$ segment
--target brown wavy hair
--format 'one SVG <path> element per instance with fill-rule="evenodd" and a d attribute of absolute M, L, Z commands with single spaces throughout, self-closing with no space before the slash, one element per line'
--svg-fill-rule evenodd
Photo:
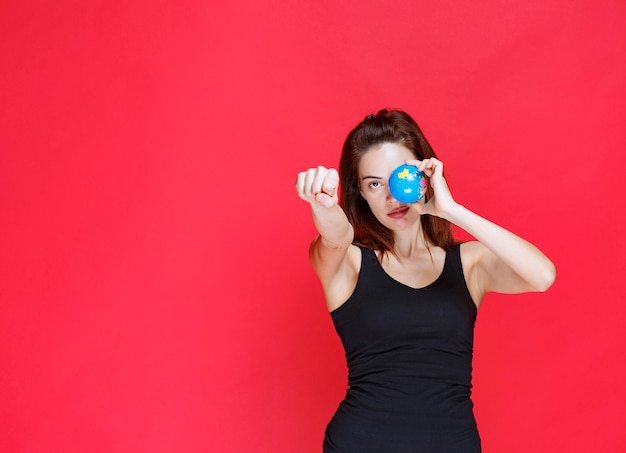
<path fill-rule="evenodd" d="M 344 143 L 339 168 L 341 184 L 340 203 L 355 231 L 355 244 L 380 251 L 393 253 L 394 241 L 392 231 L 381 224 L 372 213 L 366 200 L 361 196 L 359 180 L 359 165 L 361 157 L 373 147 L 385 143 L 401 144 L 410 150 L 418 160 L 437 157 L 418 125 L 408 114 L 400 110 L 383 109 L 375 115 L 369 115 L 349 133 Z M 453 228 L 450 222 L 442 218 L 429 215 L 421 215 L 422 229 L 428 242 L 447 250 L 456 243 L 453 236 Z M 428 185 L 426 195 L 427 201 L 433 194 L 432 186 Z"/>

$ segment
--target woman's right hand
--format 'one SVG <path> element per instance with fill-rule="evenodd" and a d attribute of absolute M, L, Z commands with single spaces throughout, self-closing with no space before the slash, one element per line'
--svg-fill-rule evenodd
<path fill-rule="evenodd" d="M 300 198 L 312 204 L 317 204 L 329 208 L 338 204 L 338 195 L 339 177 L 337 171 L 332 168 L 328 169 L 322 166 L 318 166 L 299 173 L 296 182 L 296 190 Z"/>

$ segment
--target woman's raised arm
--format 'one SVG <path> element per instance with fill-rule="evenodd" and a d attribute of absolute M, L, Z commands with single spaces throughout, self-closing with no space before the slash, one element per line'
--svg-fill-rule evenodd
<path fill-rule="evenodd" d="M 463 245 L 464 268 L 469 272 L 468 279 L 472 294 L 478 302 L 486 292 L 517 293 L 547 290 L 555 280 L 556 273 L 554 264 L 534 245 L 511 232 L 480 216 L 454 201 L 443 176 L 443 162 L 433 158 L 422 161 L 409 161 L 428 175 L 435 195 L 421 209 L 422 213 L 436 215 L 448 220 L 471 234 L 479 242 L 471 242 Z"/>
<path fill-rule="evenodd" d="M 354 230 L 343 210 L 338 204 L 338 196 L 339 178 L 336 170 L 319 166 L 299 173 L 296 182 L 296 190 L 300 198 L 310 203 L 314 224 L 319 234 L 311 244 L 309 255 L 312 266 L 320 279 L 326 293 L 329 304 L 331 306 L 331 299 L 342 298 L 344 291 L 338 291 L 339 295 L 333 298 L 333 287 L 342 286 L 344 281 L 350 280 L 354 272 L 354 266 L 350 266 L 348 253 L 354 238 Z"/>

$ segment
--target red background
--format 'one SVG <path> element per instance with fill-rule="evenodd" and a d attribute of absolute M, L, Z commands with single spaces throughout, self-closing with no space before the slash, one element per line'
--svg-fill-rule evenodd
<path fill-rule="evenodd" d="M 405 109 L 419 121 L 446 166 L 451 188 L 460 202 L 539 245 L 557 264 L 558 280 L 547 293 L 515 296 L 489 295 L 479 313 L 475 344 L 474 399 L 485 452 L 626 452 L 623 412 L 625 402 L 626 306 L 620 281 L 625 271 L 623 209 L 626 102 L 626 4 L 620 0 L 466 1 L 229 1 L 11 1 L 0 3 L 0 450 L 4 452 L 319 452 L 323 430 L 345 391 L 346 373 L 343 354 L 306 255 L 314 232 L 307 207 L 292 189 L 298 171 L 320 164 L 335 167 L 345 134 L 368 113 L 387 106 Z"/>

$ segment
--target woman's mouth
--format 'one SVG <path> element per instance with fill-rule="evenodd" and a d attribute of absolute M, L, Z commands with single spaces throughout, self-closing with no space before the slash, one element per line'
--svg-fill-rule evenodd
<path fill-rule="evenodd" d="M 402 206 L 400 207 L 395 209 L 386 214 L 390 217 L 395 219 L 404 217 L 408 211 L 409 210 L 409 206 Z"/>

